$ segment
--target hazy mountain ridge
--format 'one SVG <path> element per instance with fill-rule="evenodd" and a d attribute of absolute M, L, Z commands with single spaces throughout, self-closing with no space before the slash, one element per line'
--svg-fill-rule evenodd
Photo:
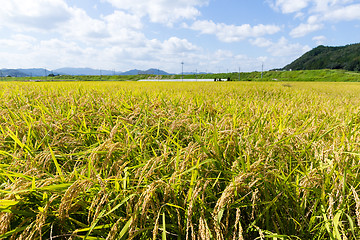
<path fill-rule="evenodd" d="M 354 44 L 343 46 L 333 47 L 321 45 L 317 47 L 306 53 L 288 65 L 284 67 L 284 70 L 305 70 L 328 69 L 342 69 L 350 71 L 360 71 L 360 43 Z"/>
<path fill-rule="evenodd" d="M 152 68 L 144 71 L 142 70 L 135 69 L 124 72 L 120 72 L 112 70 L 104 70 L 88 68 L 61 68 L 53 70 L 49 70 L 42 68 L 32 68 L 28 69 L 0 69 L 0 76 L 23 77 L 37 77 L 48 76 L 49 74 L 60 75 L 86 75 L 90 76 L 99 75 L 135 75 L 144 74 L 165 75 L 169 75 L 169 73 L 159 69 Z"/>

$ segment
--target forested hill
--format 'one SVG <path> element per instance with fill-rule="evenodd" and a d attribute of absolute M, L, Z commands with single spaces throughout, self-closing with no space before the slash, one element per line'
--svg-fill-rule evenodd
<path fill-rule="evenodd" d="M 360 43 L 345 46 L 337 47 L 329 47 L 321 45 L 306 53 L 302 56 L 290 64 L 284 67 L 285 70 L 303 70 L 326 69 L 342 69 L 350 71 L 360 71 Z"/>

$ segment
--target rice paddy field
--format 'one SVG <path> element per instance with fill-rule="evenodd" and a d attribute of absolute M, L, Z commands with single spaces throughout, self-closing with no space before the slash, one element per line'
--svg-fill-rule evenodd
<path fill-rule="evenodd" d="M 360 83 L 281 82 L 210 82 L 206 83 L 126 82 L 80 82 L 36 83 L 2 82 L 0 86 L 0 239 L 187 239 L 191 240 L 226 239 L 360 239 Z"/>

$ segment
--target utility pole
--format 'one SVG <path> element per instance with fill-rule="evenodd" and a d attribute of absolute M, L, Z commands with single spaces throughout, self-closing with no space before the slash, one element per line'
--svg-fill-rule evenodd
<path fill-rule="evenodd" d="M 100 81 L 102 81 L 102 70 L 100 68 Z"/>
<path fill-rule="evenodd" d="M 264 63 L 262 63 L 262 67 L 261 76 L 261 80 L 263 77 L 263 73 Z"/>
<path fill-rule="evenodd" d="M 198 79 L 197 72 L 197 68 L 195 72 L 196 72 L 195 76 L 196 74 L 196 82 Z"/>
<path fill-rule="evenodd" d="M 182 66 L 182 82 L 184 78 L 184 76 L 183 70 L 184 62 L 181 62 Z"/>
<path fill-rule="evenodd" d="M 241 68 L 239 66 L 239 81 L 242 79 L 240 78 L 241 76 Z"/>

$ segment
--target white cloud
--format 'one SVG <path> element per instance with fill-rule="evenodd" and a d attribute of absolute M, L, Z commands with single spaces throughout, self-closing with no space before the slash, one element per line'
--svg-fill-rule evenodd
<path fill-rule="evenodd" d="M 233 57 L 233 53 L 231 51 L 227 50 L 224 50 L 220 49 L 216 51 L 214 55 L 215 59 L 217 59 L 232 58 Z"/>
<path fill-rule="evenodd" d="M 309 3 L 312 0 L 295 0 L 297 1 L 291 0 L 277 0 L 274 2 L 270 2 L 270 4 L 274 9 L 281 10 L 282 13 L 292 13 L 300 11 L 307 7 Z"/>
<path fill-rule="evenodd" d="M 354 4 L 354 0 L 284 0 L 268 0 L 269 5 L 273 8 L 280 11 L 285 14 L 293 13 L 296 18 L 300 19 L 305 16 L 309 16 L 307 22 L 301 23 L 290 32 L 290 35 L 295 38 L 302 37 L 310 33 L 315 32 L 323 28 L 324 24 L 327 22 L 338 22 L 345 21 L 360 20 L 360 4 Z"/>
<path fill-rule="evenodd" d="M 280 10 L 281 12 L 285 14 L 294 13 L 298 13 L 302 11 L 307 9 L 308 11 L 313 13 L 315 12 L 319 13 L 323 13 L 328 12 L 348 4 L 352 4 L 355 0 L 295 0 L 297 1 L 291 0 L 267 0 L 267 1 L 272 8 L 276 10 Z"/>
<path fill-rule="evenodd" d="M 204 21 L 195 21 L 189 28 L 193 30 L 198 31 L 203 34 L 207 34 L 216 35 L 219 40 L 225 42 L 236 42 L 252 37 L 258 37 L 266 35 L 275 34 L 281 30 L 279 26 L 273 25 L 265 25 L 261 24 L 254 26 L 248 24 L 244 24 L 239 26 L 233 25 L 227 25 L 223 23 L 215 23 L 212 21 L 202 20 Z"/>
<path fill-rule="evenodd" d="M 109 25 L 109 27 L 112 32 L 116 31 L 116 29 L 123 28 L 142 29 L 143 25 L 139 16 L 133 14 L 129 14 L 122 11 L 115 10 L 113 14 L 103 17 Z"/>
<path fill-rule="evenodd" d="M 0 10 L 0 26 L 4 27 L 8 27 L 15 28 L 19 30 L 24 30 L 31 31 L 35 29 L 40 30 L 47 30 L 52 29 L 58 27 L 62 23 L 68 21 L 71 17 L 71 9 L 65 4 L 63 0 L 25 0 L 27 1 L 19 0 L 2 0 Z"/>
<path fill-rule="evenodd" d="M 323 45 L 324 43 L 327 39 L 325 36 L 316 36 L 311 39 L 316 42 L 317 45 Z"/>
<path fill-rule="evenodd" d="M 306 45 L 304 46 L 298 43 L 290 43 L 285 37 L 281 37 L 277 42 L 273 42 L 268 39 L 263 38 L 259 38 L 250 40 L 250 43 L 255 46 L 267 48 L 267 51 L 274 57 L 291 57 L 298 56 L 310 50 L 311 49 L 310 47 Z"/>
<path fill-rule="evenodd" d="M 67 66 L 79 67 L 108 68 L 124 69 L 138 67 L 153 67 L 162 62 L 164 68 L 172 66 L 172 62 L 179 61 L 179 57 L 195 59 L 201 48 L 195 45 L 185 38 L 170 36 L 163 41 L 147 38 L 143 31 L 142 15 L 138 15 L 134 12 L 117 10 L 108 15 L 101 15 L 97 18 L 90 17 L 84 9 L 68 6 L 64 0 L 3 0 L 0 10 L 0 27 L 9 28 L 12 32 L 5 37 L 0 38 L 0 53 L 6 60 L 0 62 L 5 67 L 42 67 L 55 68 Z M 174 17 L 166 10 L 165 6 L 161 6 L 161 1 L 154 1 L 158 4 L 152 7 L 160 6 L 160 14 L 168 14 L 172 21 L 192 17 L 196 15 L 182 12 Z M 186 8 L 198 6 L 207 2 L 200 0 L 185 4 Z M 167 1 L 168 5 L 180 6 L 180 2 Z M 149 2 L 143 1 L 144 7 L 149 6 Z M 154 21 L 157 21 L 156 15 L 152 15 Z M 134 0 L 136 4 L 142 2 Z"/>
<path fill-rule="evenodd" d="M 302 37 L 312 32 L 318 31 L 324 27 L 324 25 L 322 22 L 320 17 L 315 15 L 313 15 L 308 18 L 307 23 L 302 23 L 298 26 L 295 28 L 291 30 L 290 34 L 293 38 L 297 38 Z"/>
<path fill-rule="evenodd" d="M 168 71 L 177 72 L 181 70 L 180 62 L 185 60 L 188 71 L 194 71 L 196 67 L 203 71 L 226 71 L 229 65 L 229 71 L 234 71 L 240 64 L 244 70 L 258 69 L 260 61 L 268 61 L 267 65 L 277 67 L 283 63 L 288 63 L 289 58 L 297 57 L 310 47 L 282 38 L 278 41 L 266 39 L 269 35 L 273 35 L 283 30 L 281 25 L 261 24 L 255 25 L 218 23 L 213 20 L 201 21 L 197 20 L 202 6 L 211 3 L 211 0 L 101 0 L 96 3 L 71 5 L 69 0 L 1 0 L 0 17 L 0 53 L 2 57 L 0 64 L 4 67 L 43 67 L 54 68 L 67 66 L 100 68 L 124 70 L 134 68 L 146 69 L 152 67 L 159 67 Z M 284 13 L 293 15 L 297 24 L 290 34 L 294 38 L 318 31 L 328 22 L 348 21 L 360 19 L 360 4 L 353 4 L 354 0 L 273 0 L 272 7 Z M 193 43 L 191 38 L 194 33 L 214 36 L 222 42 L 235 43 L 248 39 L 253 47 L 244 41 L 230 52 L 228 48 L 237 44 L 230 44 L 224 49 L 218 49 L 223 43 L 212 43 L 212 38 L 204 46 Z M 169 26 L 185 27 L 177 35 L 176 29 L 167 29 L 154 23 L 159 23 Z M 266 56 L 257 57 L 256 46 L 267 50 L 258 53 Z M 325 41 L 320 35 L 312 39 L 318 43 Z M 251 52 L 255 57 L 246 56 L 247 46 Z M 106 11 L 102 12 L 105 5 Z"/>
<path fill-rule="evenodd" d="M 109 35 L 106 24 L 104 21 L 96 19 L 89 17 L 85 11 L 81 9 L 76 8 L 71 10 L 72 18 L 65 24 L 58 28 L 58 32 L 59 32 L 64 36 L 69 39 L 83 40 L 92 39 L 99 39 L 108 37 Z"/>
<path fill-rule="evenodd" d="M 262 40 L 267 42 L 266 47 L 265 45 L 266 51 L 271 54 L 264 56 L 257 57 L 258 61 L 253 61 L 253 66 L 258 63 L 258 69 L 260 70 L 261 65 L 259 65 L 259 61 L 264 63 L 264 68 L 267 69 L 281 68 L 288 64 L 305 53 L 312 49 L 307 45 L 303 45 L 299 43 L 294 43 L 290 41 L 284 37 L 281 37 L 278 41 L 274 42 L 264 39 Z M 251 43 L 254 44 L 253 40 Z"/>
<path fill-rule="evenodd" d="M 138 46 L 138 47 L 142 46 L 146 38 L 142 31 L 143 25 L 141 21 L 140 17 L 135 15 L 126 13 L 122 11 L 115 11 L 113 14 L 103 17 L 104 23 L 106 26 L 106 30 L 109 36 L 107 38 L 103 39 L 103 43 L 113 45 L 117 45 L 122 44 L 120 45 L 126 46 L 125 45 L 134 47 Z"/>
<path fill-rule="evenodd" d="M 263 38 L 258 38 L 250 40 L 250 43 L 255 46 L 260 47 L 268 47 L 272 45 L 273 44 L 270 40 Z"/>
<path fill-rule="evenodd" d="M 7 48 L 14 48 L 14 50 L 19 51 L 23 51 L 27 50 L 32 49 L 33 43 L 37 41 L 36 40 L 34 37 L 28 36 L 21 34 L 15 34 L 14 36 L 13 34 L 10 38 L 4 39 L 6 38 L 1 38 L 0 41 L 0 48 L 6 49 Z"/>
<path fill-rule="evenodd" d="M 292 30 L 291 29 L 290 36 L 294 37 L 292 38 L 297 38 L 302 37 L 312 32 L 314 32 L 323 28 L 324 25 L 322 24 L 318 24 L 302 23 L 297 27 Z"/>
<path fill-rule="evenodd" d="M 360 20 L 360 4 L 355 4 L 353 5 L 347 6 L 339 8 L 325 14 L 324 18 L 325 20 L 338 22 L 339 21 L 345 21 Z"/>
<path fill-rule="evenodd" d="M 78 41 L 88 45 L 93 44 L 99 46 L 111 43 L 122 43 L 126 42 L 133 44 L 143 40 L 143 35 L 140 30 L 143 26 L 140 17 L 133 14 L 126 13 L 121 11 L 115 11 L 111 14 L 97 19 L 90 17 L 84 9 L 73 7 L 69 7 L 64 0 L 29 0 L 25 1 L 19 0 L 2 0 L 2 5 L 0 9 L 0 27 L 4 27 L 20 33 L 29 32 L 34 33 L 38 32 L 42 33 L 51 34 L 70 41 Z"/>
<path fill-rule="evenodd" d="M 99 19 L 90 18 L 83 9 L 73 9 L 73 17 L 69 22 L 58 29 L 58 31 L 66 40 L 75 40 L 81 42 L 86 45 L 90 45 L 98 47 L 106 47 L 109 45 L 120 44 L 130 46 L 137 46 L 144 41 L 145 37 L 141 30 L 143 26 L 140 17 L 120 11 L 114 11 L 111 15 L 103 16 Z"/>
<path fill-rule="evenodd" d="M 177 37 L 171 37 L 163 41 L 153 39 L 141 38 L 141 42 L 133 45 L 128 42 L 121 43 L 121 42 L 105 44 L 101 43 L 101 46 L 95 44 L 85 45 L 81 42 L 67 39 L 60 39 L 54 38 L 47 40 L 41 40 L 25 35 L 16 35 L 0 39 L 0 53 L 6 61 L 0 61 L 1 66 L 17 68 L 45 67 L 53 69 L 66 66 L 79 67 L 87 67 L 108 69 L 115 68 L 119 70 L 130 69 L 137 67 L 142 69 L 158 66 L 160 62 L 163 69 L 170 69 L 173 65 L 179 61 L 179 56 L 183 56 L 184 59 L 197 59 L 201 54 L 201 48 L 193 44 L 186 39 L 182 39 Z"/>
<path fill-rule="evenodd" d="M 271 56 L 280 57 L 296 57 L 303 54 L 311 49 L 310 47 L 306 45 L 304 46 L 298 43 L 289 43 L 289 42 L 286 38 L 282 37 L 278 42 L 274 43 L 268 48 L 268 52 L 269 52 L 273 55 Z"/>
<path fill-rule="evenodd" d="M 116 8 L 130 11 L 132 13 L 142 17 L 148 15 L 151 22 L 162 23 L 167 25 L 171 25 L 176 22 L 180 20 L 187 19 L 193 19 L 200 15 L 200 11 L 196 8 L 208 4 L 209 0 L 149 0 L 105 0 L 111 4 Z"/>
<path fill-rule="evenodd" d="M 199 47 L 196 46 L 191 43 L 187 40 L 185 39 L 181 39 L 176 37 L 172 37 L 163 42 L 163 49 L 166 54 L 173 53 L 179 53 L 193 51 L 199 50 Z"/>

